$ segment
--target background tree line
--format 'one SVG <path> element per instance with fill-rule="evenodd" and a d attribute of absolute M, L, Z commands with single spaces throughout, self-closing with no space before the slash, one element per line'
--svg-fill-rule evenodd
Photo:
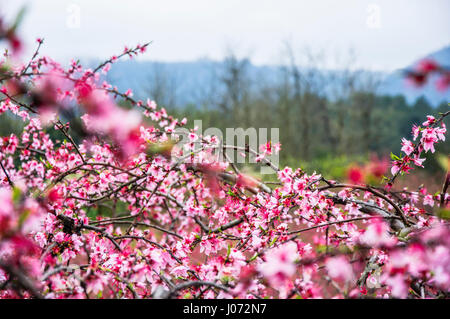
<path fill-rule="evenodd" d="M 288 44 L 284 56 L 285 62 L 279 67 L 278 79 L 256 78 L 249 73 L 250 60 L 246 58 L 239 58 L 231 51 L 225 59 L 222 72 L 215 71 L 207 85 L 199 86 L 195 93 L 198 104 L 181 104 L 177 96 L 177 79 L 157 65 L 150 71 L 147 86 L 148 96 L 167 109 L 169 113 L 179 118 L 188 117 L 191 121 L 188 126 L 193 127 L 193 119 L 202 120 L 203 129 L 214 126 L 225 132 L 225 128 L 279 128 L 282 151 L 280 155 L 281 165 L 321 170 L 332 175 L 342 175 L 346 167 L 354 161 L 365 162 L 372 153 L 381 156 L 388 156 L 391 151 L 398 153 L 401 147 L 401 137 L 411 138 L 411 124 L 422 122 L 426 115 L 447 111 L 449 107 L 446 101 L 434 108 L 423 96 L 410 105 L 402 95 L 396 96 L 377 95 L 377 90 L 380 80 L 375 74 L 353 69 L 355 60 L 352 56 L 343 63 L 340 73 L 324 72 L 324 59 L 323 55 L 304 50 L 303 55 L 304 61 L 308 68 L 300 67 L 291 48 Z M 16 121 L 11 114 L 4 114 L 0 119 L 0 136 L 12 131 L 20 132 L 22 128 L 21 121 Z M 75 111 L 70 113 L 71 125 L 80 128 L 79 112 Z M 449 154 L 450 143 L 446 142 L 438 146 L 437 153 Z M 439 166 L 436 160 L 431 159 L 428 167 L 431 172 L 437 170 Z M 64 138 L 54 131 L 51 134 Z M 73 136 L 78 139 L 76 131 Z"/>
<path fill-rule="evenodd" d="M 371 153 L 381 157 L 388 157 L 391 151 L 395 153 L 400 152 L 402 136 L 411 139 L 411 127 L 413 123 L 420 124 L 427 115 L 446 111 L 450 108 L 446 101 L 434 108 L 423 96 L 410 105 L 402 95 L 390 96 L 376 94 L 380 79 L 373 73 L 351 69 L 352 58 L 338 75 L 321 71 L 321 58 L 306 51 L 306 56 L 309 68 L 302 68 L 296 63 L 294 55 L 288 46 L 287 62 L 279 68 L 279 79 L 273 81 L 264 78 L 256 79 L 249 74 L 250 59 L 236 57 L 232 52 L 224 61 L 225 69 L 219 74 L 214 74 L 213 79 L 208 86 L 198 88 L 199 104 L 176 105 L 176 84 L 165 76 L 157 73 L 163 73 L 162 69 L 155 70 L 150 82 L 149 95 L 159 97 L 160 104 L 179 117 L 202 120 L 203 128 L 216 127 L 225 131 L 226 127 L 239 128 L 279 128 L 282 146 L 281 163 L 289 166 L 327 170 L 327 166 L 343 167 L 355 161 L 366 161 Z M 436 152 L 449 155 L 450 143 L 441 143 Z M 429 171 L 435 171 L 439 166 L 436 160 L 431 159 Z M 193 121 L 189 124 L 193 127 Z"/>

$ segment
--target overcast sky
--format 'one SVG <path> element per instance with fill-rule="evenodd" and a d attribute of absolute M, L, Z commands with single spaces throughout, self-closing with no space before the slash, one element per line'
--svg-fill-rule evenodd
<path fill-rule="evenodd" d="M 33 46 L 35 37 L 45 37 L 46 43 L 42 51 L 66 63 L 71 56 L 105 58 L 121 51 L 124 46 L 153 41 L 143 59 L 166 61 L 186 61 L 206 57 L 213 59 L 222 59 L 228 48 L 232 48 L 241 56 L 249 56 L 255 64 L 279 64 L 282 60 L 283 43 L 289 41 L 296 52 L 300 52 L 301 48 L 308 47 L 313 51 L 324 50 L 329 57 L 338 55 L 344 57 L 350 48 L 354 48 L 360 66 L 371 69 L 390 70 L 403 67 L 420 57 L 450 44 L 450 1 L 446 0 L 372 0 L 318 0 L 312 1 L 292 0 L 140 0 L 114 1 L 89 0 L 0 0 L 0 11 L 10 19 L 21 5 L 28 4 L 28 10 L 21 32 L 27 41 L 29 51 Z"/>

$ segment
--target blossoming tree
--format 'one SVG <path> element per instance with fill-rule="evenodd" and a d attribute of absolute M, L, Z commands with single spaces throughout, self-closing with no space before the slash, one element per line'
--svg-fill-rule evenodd
<path fill-rule="evenodd" d="M 214 136 L 201 136 L 192 129 L 182 149 L 173 142 L 182 138 L 179 129 L 187 123 L 172 117 L 150 100 L 144 101 L 133 98 L 131 90 L 122 92 L 103 80 L 111 65 L 121 58 L 132 57 L 145 51 L 147 44 L 125 49 L 121 54 L 110 58 L 94 69 L 87 69 L 75 60 L 67 69 L 51 58 L 38 54 L 43 39 L 37 39 L 37 48 L 31 60 L 19 63 L 21 43 L 15 32 L 16 28 L 0 21 L 0 38 L 9 45 L 0 63 L 0 116 L 10 113 L 23 123 L 23 133 L 1 137 L 0 145 L 0 298 L 356 298 L 360 297 L 429 298 L 448 297 L 450 286 L 450 234 L 448 220 L 450 174 L 446 176 L 441 193 L 429 194 L 425 188 L 417 191 L 397 188 L 395 182 L 400 175 L 407 173 L 415 166 L 424 167 L 424 153 L 435 151 L 434 144 L 445 140 L 446 127 L 443 120 L 450 112 L 428 117 L 421 125 L 412 127 L 412 137 L 401 140 L 403 156 L 393 155 L 392 176 L 383 187 L 329 180 L 319 174 L 278 167 L 269 160 L 268 155 L 279 150 L 279 145 L 264 144 L 260 150 L 223 144 Z M 277 183 L 267 184 L 243 174 L 226 156 L 219 162 L 214 155 L 227 149 L 247 154 L 273 169 L 279 179 Z M 75 126 L 76 113 L 81 112 L 82 126 Z M 127 102 L 132 108 L 119 107 L 119 101 Z M 92 214 L 102 210 L 109 214 Z"/>

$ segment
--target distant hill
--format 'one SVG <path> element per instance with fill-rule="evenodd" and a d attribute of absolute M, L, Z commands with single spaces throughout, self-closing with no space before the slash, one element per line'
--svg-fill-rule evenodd
<path fill-rule="evenodd" d="M 201 95 L 213 84 L 214 80 L 221 77 L 224 71 L 225 66 L 224 62 L 204 59 L 188 62 L 171 62 L 137 61 L 134 60 L 122 61 L 115 63 L 109 72 L 107 78 L 109 82 L 116 86 L 121 90 L 125 90 L 131 88 L 138 97 L 146 97 L 151 96 L 151 87 L 157 85 L 158 80 L 160 85 L 164 85 L 166 89 L 171 90 L 176 100 L 176 105 L 197 104 Z M 247 74 L 251 80 L 260 79 L 264 78 L 268 81 L 277 81 L 279 74 L 279 68 L 274 66 L 256 66 L 248 62 L 247 67 Z M 221 87 L 216 87 L 216 91 L 220 93 Z"/>
<path fill-rule="evenodd" d="M 157 81 L 164 84 L 165 89 L 170 90 L 176 101 L 176 105 L 198 104 L 199 98 L 213 83 L 213 79 L 219 77 L 223 74 L 225 63 L 221 61 L 214 61 L 206 59 L 201 59 L 196 61 L 171 63 L 167 62 L 141 61 L 132 60 L 116 62 L 111 69 L 107 79 L 121 90 L 132 89 L 136 96 L 143 98 L 150 96 L 151 88 Z M 394 95 L 404 95 L 408 103 L 413 103 L 417 98 L 424 96 L 431 105 L 435 106 L 444 101 L 450 102 L 450 89 L 443 93 L 436 89 L 433 80 L 424 87 L 416 88 L 407 84 L 402 73 L 403 69 L 390 73 L 361 71 L 368 75 L 375 75 L 382 80 L 378 90 L 378 94 Z M 275 83 L 281 79 L 281 68 L 276 66 L 255 66 L 248 61 L 247 68 L 248 75 L 252 83 Z M 430 54 L 425 58 L 432 58 L 442 65 L 450 67 L 450 45 L 438 51 Z M 325 94 L 332 98 L 333 87 L 342 77 L 342 71 L 321 70 L 325 77 L 335 78 L 325 89 Z M 410 65 L 404 69 L 411 69 L 420 59 Z M 221 88 L 217 86 L 216 91 L 220 92 Z M 97 64 L 91 61 L 92 65 Z"/>

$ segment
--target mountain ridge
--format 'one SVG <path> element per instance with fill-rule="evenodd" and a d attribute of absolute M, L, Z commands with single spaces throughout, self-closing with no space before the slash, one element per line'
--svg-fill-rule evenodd
<path fill-rule="evenodd" d="M 136 96 L 143 98 L 150 95 L 152 85 L 159 81 L 159 85 L 164 84 L 176 101 L 177 106 L 189 104 L 198 104 L 200 95 L 212 85 L 214 78 L 222 76 L 225 66 L 225 61 L 216 61 L 203 58 L 192 61 L 176 62 L 142 61 L 132 60 L 118 62 L 113 65 L 107 76 L 108 81 L 122 90 L 132 89 Z M 417 62 L 425 58 L 432 59 L 442 66 L 450 67 L 450 45 L 416 60 L 405 68 L 390 72 L 360 70 L 369 76 L 375 76 L 381 79 L 380 84 L 376 90 L 376 94 L 394 96 L 403 95 L 410 105 L 423 95 L 432 106 L 436 106 L 440 103 L 450 101 L 450 89 L 443 92 L 437 90 L 434 83 L 435 77 L 422 87 L 418 88 L 408 85 L 404 77 L 404 70 L 413 69 Z M 254 65 L 247 59 L 246 64 L 249 79 L 260 83 L 263 79 L 267 83 L 275 83 L 281 80 L 281 66 L 267 65 Z M 325 76 L 333 76 L 338 79 L 342 76 L 342 70 L 319 70 Z M 333 86 L 331 84 L 324 92 L 326 96 L 331 98 Z M 220 93 L 221 87 L 215 89 Z"/>

